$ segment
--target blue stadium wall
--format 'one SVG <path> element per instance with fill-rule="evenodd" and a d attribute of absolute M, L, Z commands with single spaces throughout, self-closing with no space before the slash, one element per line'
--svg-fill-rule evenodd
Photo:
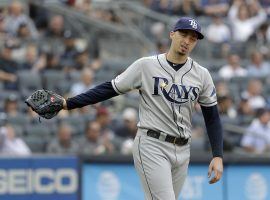
<path fill-rule="evenodd" d="M 142 189 L 137 175 L 133 165 L 131 157 L 106 156 L 86 158 L 71 156 L 65 156 L 61 157 L 57 156 L 41 157 L 36 156 L 27 158 L 0 158 L 0 199 L 11 200 L 113 200 L 137 200 L 144 199 Z M 225 159 L 224 175 L 221 181 L 213 185 L 208 184 L 207 172 L 208 170 L 208 163 L 207 159 L 196 160 L 192 159 L 189 170 L 189 174 L 179 199 L 184 200 L 265 200 L 270 199 L 270 163 L 269 158 L 239 159 L 233 157 Z"/>

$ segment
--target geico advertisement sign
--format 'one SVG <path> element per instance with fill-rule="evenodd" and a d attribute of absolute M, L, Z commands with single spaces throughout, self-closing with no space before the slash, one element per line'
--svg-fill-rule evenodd
<path fill-rule="evenodd" d="M 78 188 L 78 175 L 75 169 L 69 168 L 52 169 L 48 168 L 41 168 L 37 169 L 7 169 L 9 170 L 0 169 L 0 195 L 7 194 L 29 194 L 33 193 L 42 194 L 50 194 L 54 193 L 65 194 L 70 194 L 76 192 Z"/>

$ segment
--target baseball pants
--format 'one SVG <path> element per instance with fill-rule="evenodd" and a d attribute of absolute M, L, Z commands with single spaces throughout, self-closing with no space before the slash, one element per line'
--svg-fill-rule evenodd
<path fill-rule="evenodd" d="M 144 190 L 145 196 L 145 200 L 177 200 L 179 196 L 180 191 L 184 183 L 187 173 L 190 157 L 190 142 L 183 146 L 180 146 L 153 138 L 146 135 L 147 130 L 143 129 L 138 129 L 134 142 L 133 150 L 134 164 L 141 181 Z"/>

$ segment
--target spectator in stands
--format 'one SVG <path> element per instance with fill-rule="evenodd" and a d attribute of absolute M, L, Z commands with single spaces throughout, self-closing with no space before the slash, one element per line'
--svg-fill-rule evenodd
<path fill-rule="evenodd" d="M 108 109 L 104 106 L 97 106 L 96 111 L 96 123 L 97 121 L 100 125 L 101 132 L 101 136 L 107 149 L 111 152 L 115 149 L 114 148 L 111 144 L 111 142 L 114 138 L 114 133 L 112 130 L 111 125 L 111 115 Z"/>
<path fill-rule="evenodd" d="M 194 15 L 198 16 L 203 14 L 203 11 L 200 5 L 200 0 L 191 0 L 187 1 L 181 1 L 182 4 L 180 9 L 180 13 L 174 13 L 177 14 L 190 15 Z"/>
<path fill-rule="evenodd" d="M 258 1 L 250 1 L 250 2 L 254 8 L 252 9 L 257 11 L 256 15 L 252 17 L 248 6 L 244 1 L 238 0 L 234 0 L 232 5 L 229 11 L 228 16 L 230 22 L 232 26 L 232 33 L 234 41 L 239 42 L 246 42 L 259 26 L 265 22 L 267 18 L 267 16 L 265 12 L 261 7 Z"/>
<path fill-rule="evenodd" d="M 99 13 L 100 14 L 95 14 L 96 17 L 104 21 L 107 21 L 113 23 L 119 23 L 119 25 L 122 21 L 121 18 L 119 18 L 115 11 L 113 9 L 109 8 L 110 9 L 100 9 L 95 13 Z"/>
<path fill-rule="evenodd" d="M 71 6 L 75 6 L 73 7 L 81 12 L 88 14 L 92 12 L 92 0 L 76 0 L 73 5 L 69 5 Z"/>
<path fill-rule="evenodd" d="M 31 44 L 26 47 L 25 52 L 23 56 L 24 59 L 20 65 L 20 69 L 25 70 L 39 71 L 45 68 L 45 58 L 43 54 L 39 55 L 38 48 L 39 47 L 35 44 Z"/>
<path fill-rule="evenodd" d="M 100 124 L 101 128 L 102 131 L 107 130 L 111 123 L 111 116 L 110 112 L 107 107 L 99 105 L 98 107 L 97 105 L 96 112 L 96 121 Z"/>
<path fill-rule="evenodd" d="M 28 13 L 29 11 L 29 16 L 33 19 L 36 26 L 40 35 L 43 35 L 45 30 L 48 26 L 48 16 L 50 13 L 49 11 L 48 13 L 48 8 L 42 6 L 42 4 L 44 4 L 48 1 L 43 1 L 45 0 L 41 1 L 40 0 L 37 4 L 35 1 L 28 1 L 29 8 Z"/>
<path fill-rule="evenodd" d="M 153 40 L 154 40 L 158 41 L 163 39 L 164 37 L 165 32 L 166 28 L 165 24 L 162 22 L 158 22 L 160 21 L 153 23 L 150 27 L 150 33 L 152 34 Z"/>
<path fill-rule="evenodd" d="M 169 0 L 152 0 L 151 3 L 149 3 L 147 4 L 151 6 L 149 7 L 155 11 L 165 14 L 172 15 L 176 13 L 179 13 L 180 7 L 181 6 L 180 2 Z"/>
<path fill-rule="evenodd" d="M 264 8 L 263 8 L 261 3 L 260 0 L 248 0 L 247 2 L 246 0 L 247 7 L 248 5 L 248 10 L 251 18 L 252 17 L 253 17 L 257 15 L 259 10 L 260 9 L 264 10 Z"/>
<path fill-rule="evenodd" d="M 256 49 L 257 49 L 265 56 L 269 58 L 269 54 L 270 50 L 269 48 L 270 40 L 270 30 L 269 26 L 267 22 L 265 22 L 260 26 L 258 30 L 256 30 L 254 37 L 256 44 Z"/>
<path fill-rule="evenodd" d="M 15 90 L 18 88 L 17 81 L 17 77 L 16 73 L 18 69 L 18 64 L 12 60 L 12 52 L 14 47 L 12 43 L 6 42 L 5 45 L 1 51 L 0 60 L 0 81 L 3 81 L 4 83 L 4 89 L 11 90 Z"/>
<path fill-rule="evenodd" d="M 230 95 L 230 91 L 228 87 L 229 86 L 227 82 L 225 81 L 220 81 L 216 83 L 216 89 L 217 97 L 222 96 L 226 96 Z"/>
<path fill-rule="evenodd" d="M 101 134 L 101 128 L 100 124 L 96 121 L 92 121 L 88 123 L 86 128 L 85 137 L 80 139 L 78 142 L 78 143 L 80 147 L 80 153 L 84 155 L 98 155 L 106 153 L 111 153 L 111 149 L 107 149 L 106 146 L 106 145 L 102 139 Z"/>
<path fill-rule="evenodd" d="M 247 68 L 248 72 L 248 76 L 253 77 L 265 77 L 269 76 L 270 72 L 270 65 L 269 63 L 264 61 L 264 58 L 262 54 L 258 51 L 253 51 L 253 53 L 251 55 L 251 63 Z"/>
<path fill-rule="evenodd" d="M 169 47 L 169 43 L 167 39 L 163 39 L 159 41 L 158 41 L 156 45 L 157 49 L 156 56 L 157 54 L 166 53 L 168 51 Z"/>
<path fill-rule="evenodd" d="M 200 5 L 198 0 L 181 1 L 175 0 L 144 0 L 144 5 L 149 8 L 157 12 L 159 12 L 163 14 L 172 15 L 196 15 L 201 13 L 200 9 Z"/>
<path fill-rule="evenodd" d="M 7 116 L 11 117 L 15 117 L 19 114 L 20 114 L 18 106 L 18 97 L 14 94 L 12 94 L 6 98 L 4 104 L 4 112 L 5 112 Z"/>
<path fill-rule="evenodd" d="M 97 71 L 101 66 L 101 61 L 98 57 L 94 58 L 93 56 L 92 61 L 90 58 L 88 48 L 82 50 L 78 50 L 77 55 L 75 57 L 75 67 L 73 67 L 77 70 L 82 70 L 84 68 L 89 68 L 93 70 L 93 71 Z"/>
<path fill-rule="evenodd" d="M 254 116 L 254 111 L 252 107 L 250 105 L 248 101 L 248 98 L 246 97 L 241 97 L 238 107 L 238 115 L 241 120 L 242 121 L 246 119 L 243 119 L 248 117 L 249 119 Z M 244 121 L 243 123 L 245 123 Z"/>
<path fill-rule="evenodd" d="M 16 35 L 20 26 L 23 24 L 27 25 L 28 29 L 29 27 L 30 34 L 32 38 L 36 38 L 38 37 L 38 33 L 34 23 L 33 22 L 27 15 L 23 13 L 23 6 L 21 2 L 17 1 L 12 1 L 12 2 L 9 6 L 9 12 L 7 16 L 5 18 L 5 28 L 7 32 L 13 36 L 17 36 Z"/>
<path fill-rule="evenodd" d="M 73 96 L 79 94 L 88 90 L 94 87 L 93 81 L 94 77 L 94 75 L 93 71 L 87 68 L 86 68 L 81 71 L 81 78 L 80 82 L 78 82 L 72 85 L 70 91 L 70 95 Z"/>
<path fill-rule="evenodd" d="M 163 53 L 166 53 L 169 47 L 169 41 L 166 39 L 159 39 L 161 40 L 157 40 L 156 45 L 156 49 L 155 51 L 150 53 L 150 55 L 155 55 Z"/>
<path fill-rule="evenodd" d="M 130 107 L 126 107 L 122 114 L 121 122 L 116 123 L 116 127 L 115 125 L 113 129 L 115 134 L 115 135 L 113 139 L 114 145 L 120 148 L 118 150 L 123 154 L 132 154 L 133 138 L 134 140 L 137 130 L 138 114 L 136 109 Z"/>
<path fill-rule="evenodd" d="M 269 18 L 270 14 L 270 1 L 268 0 L 259 0 L 263 9 L 264 9 L 268 16 Z"/>
<path fill-rule="evenodd" d="M 31 151 L 25 142 L 20 138 L 16 136 L 16 133 L 14 128 L 10 125 L 6 125 L 0 128 L 0 155 L 13 156 L 27 156 L 31 155 Z"/>
<path fill-rule="evenodd" d="M 200 125 L 205 122 L 204 121 L 203 116 L 200 105 L 197 103 L 196 102 L 194 112 L 192 116 L 193 125 L 192 128 L 192 136 L 191 151 L 199 151 L 201 152 L 206 150 L 206 149 L 210 150 L 210 145 L 209 145 L 206 143 L 207 139 L 206 140 L 207 136 L 205 128 Z"/>
<path fill-rule="evenodd" d="M 218 108 L 220 113 L 221 121 L 223 122 L 224 126 L 224 132 L 223 136 L 224 142 L 224 150 L 227 151 L 232 151 L 234 147 L 234 146 L 239 145 L 240 138 L 241 138 L 239 134 L 234 131 L 235 130 L 225 129 L 226 125 L 231 125 L 231 124 L 235 125 L 238 124 L 238 119 L 237 112 L 234 106 L 232 97 L 229 95 L 226 95 L 222 96 L 218 96 Z"/>
<path fill-rule="evenodd" d="M 75 154 L 77 153 L 79 149 L 79 145 L 74 141 L 74 138 L 72 138 L 72 127 L 67 124 L 64 123 L 59 126 L 57 134 L 57 138 L 53 140 L 48 144 L 47 149 L 47 153 L 56 154 Z"/>
<path fill-rule="evenodd" d="M 47 32 L 46 30 L 45 36 L 48 38 L 62 38 L 64 35 L 64 20 L 63 16 L 59 15 L 56 15 L 52 17 L 49 22 L 49 26 Z"/>
<path fill-rule="evenodd" d="M 65 29 L 64 24 L 64 20 L 63 16 L 59 15 L 55 15 L 50 18 L 48 28 L 44 31 L 42 36 L 43 36 L 39 42 L 39 45 L 41 52 L 47 53 L 51 53 L 58 56 L 63 54 L 65 47 L 63 40 L 64 36 Z M 72 65 L 74 63 L 73 61 Z"/>
<path fill-rule="evenodd" d="M 262 108 L 263 109 L 258 109 L 256 117 L 247 129 L 247 130 L 241 141 L 241 145 L 244 149 L 245 151 L 255 153 L 263 153 L 269 151 L 270 151 L 270 115 L 269 110 Z"/>
<path fill-rule="evenodd" d="M 266 102 L 265 99 L 262 94 L 262 86 L 263 86 L 262 82 L 258 79 L 253 79 L 248 82 L 247 89 L 246 91 L 243 91 L 241 95 L 243 99 L 247 99 L 247 102 L 253 111 L 254 111 L 257 109 L 262 108 L 266 106 Z"/>
<path fill-rule="evenodd" d="M 4 40 L 6 38 L 7 34 L 5 29 L 5 25 L 4 18 L 5 18 L 4 11 L 2 10 L 5 10 L 0 8 L 0 38 Z"/>
<path fill-rule="evenodd" d="M 204 14 L 209 16 L 218 14 L 224 16 L 226 15 L 229 8 L 229 0 L 201 0 L 201 5 L 200 5 L 202 9 Z"/>
<path fill-rule="evenodd" d="M 129 107 L 125 109 L 122 114 L 122 123 L 121 123 L 117 126 L 113 128 L 115 128 L 114 131 L 117 136 L 125 139 L 130 138 L 134 138 L 136 134 L 137 130 L 138 114 L 136 109 Z"/>
<path fill-rule="evenodd" d="M 45 55 L 45 61 L 46 65 L 45 70 L 63 70 L 63 67 L 60 62 L 60 56 L 56 54 L 49 52 L 48 51 Z"/>
<path fill-rule="evenodd" d="M 217 15 L 217 14 L 212 17 L 211 25 L 210 23 L 206 30 L 206 36 L 212 45 L 212 53 L 213 57 L 226 57 L 226 56 L 228 53 L 230 47 L 228 43 L 230 41 L 231 37 L 231 33 L 229 27 L 224 23 L 223 18 L 221 15 Z"/>
<path fill-rule="evenodd" d="M 217 99 L 218 103 L 218 107 L 221 117 L 225 118 L 229 120 L 234 120 L 237 116 L 237 111 L 235 107 L 233 96 L 231 93 L 231 92 L 228 87 L 228 83 L 223 81 L 221 81 L 216 84 Z"/>
<path fill-rule="evenodd" d="M 61 56 L 61 62 L 69 62 L 74 68 L 75 63 L 75 59 L 78 53 L 78 50 L 76 46 L 76 37 L 73 32 L 69 31 L 71 30 L 66 30 L 64 33 L 64 51 L 62 55 Z"/>
<path fill-rule="evenodd" d="M 237 54 L 233 53 L 232 52 L 229 56 L 228 54 L 227 63 L 229 64 L 224 65 L 219 71 L 218 73 L 220 77 L 226 80 L 228 80 L 234 77 L 245 77 L 247 75 L 247 71 L 241 66 L 240 61 L 241 61 L 239 56 Z"/>
<path fill-rule="evenodd" d="M 27 41 L 31 40 L 32 38 L 30 31 L 30 30 L 27 24 L 23 23 L 21 24 L 20 24 L 17 30 L 16 37 L 20 39 L 20 40 Z"/>
<path fill-rule="evenodd" d="M 226 95 L 222 96 L 218 96 L 218 106 L 220 114 L 222 118 L 225 118 L 233 120 L 237 117 L 237 112 L 235 108 L 234 107 L 233 101 L 231 97 L 232 96 Z"/>
<path fill-rule="evenodd" d="M 206 35 L 207 39 L 211 42 L 217 43 L 221 43 L 228 42 L 230 39 L 231 38 L 229 26 L 224 23 L 224 20 L 222 16 L 218 14 L 214 15 L 213 15 L 211 19 L 212 19 L 210 24 L 208 26 L 206 31 Z"/>

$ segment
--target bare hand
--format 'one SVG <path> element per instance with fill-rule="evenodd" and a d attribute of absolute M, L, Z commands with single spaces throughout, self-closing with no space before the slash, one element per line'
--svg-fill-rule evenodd
<path fill-rule="evenodd" d="M 220 180 L 221 176 L 222 178 L 223 168 L 223 161 L 221 157 L 214 157 L 211 162 L 209 166 L 208 174 L 208 178 L 210 178 L 212 174 L 212 172 L 214 172 L 214 176 L 209 180 L 209 184 L 211 184 L 215 183 Z"/>
<path fill-rule="evenodd" d="M 67 100 L 63 99 L 63 108 L 64 110 L 68 110 L 67 107 L 66 101 Z"/>

